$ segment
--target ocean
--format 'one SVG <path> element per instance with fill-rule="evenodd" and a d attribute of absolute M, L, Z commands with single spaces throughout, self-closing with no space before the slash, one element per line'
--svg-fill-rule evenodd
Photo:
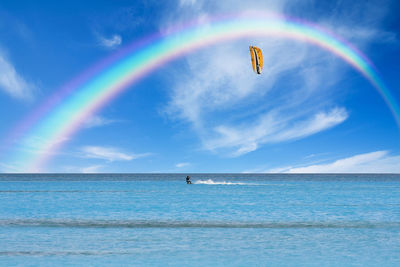
<path fill-rule="evenodd" d="M 236 266 L 400 266 L 400 175 L 387 174 L 190 174 L 193 184 L 187 185 L 185 181 L 186 174 L 0 174 L 0 266 Z"/>

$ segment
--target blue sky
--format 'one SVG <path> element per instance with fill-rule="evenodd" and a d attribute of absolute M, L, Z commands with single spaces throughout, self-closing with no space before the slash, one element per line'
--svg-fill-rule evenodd
<path fill-rule="evenodd" d="M 309 44 L 275 38 L 260 38 L 231 41 L 201 49 L 169 63 L 154 71 L 95 114 L 71 139 L 67 141 L 42 171 L 51 172 L 328 172 L 400 172 L 400 131 L 383 99 L 367 80 L 345 62 L 328 52 Z M 396 1 L 238 1 L 177 0 L 173 1 L 67 1 L 1 1 L 0 7 L 0 136 L 4 140 L 16 124 L 41 105 L 46 98 L 92 65 L 138 39 L 153 33 L 167 30 L 175 25 L 191 20 L 203 20 L 219 14 L 247 12 L 251 9 L 270 11 L 300 18 L 325 28 L 347 40 L 371 59 L 396 100 L 400 102 L 400 68 L 398 62 L 400 55 L 400 4 Z M 20 162 L 10 162 L 7 156 L 17 152 L 18 140 L 10 147 L 0 142 L 0 172 L 19 172 Z M 248 44 L 257 44 L 263 51 L 265 61 L 263 74 L 258 76 L 251 71 Z"/>

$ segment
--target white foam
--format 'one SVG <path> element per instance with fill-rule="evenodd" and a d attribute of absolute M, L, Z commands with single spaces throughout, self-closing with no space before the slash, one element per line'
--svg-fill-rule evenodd
<path fill-rule="evenodd" d="M 198 184 L 215 185 L 253 185 L 248 183 L 234 182 L 230 182 L 222 181 L 220 182 L 214 181 L 211 179 L 207 179 L 209 180 L 200 180 L 194 181 L 194 184 Z"/>

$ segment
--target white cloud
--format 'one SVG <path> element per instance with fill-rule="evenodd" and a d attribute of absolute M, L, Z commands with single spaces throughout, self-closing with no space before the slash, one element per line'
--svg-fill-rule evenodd
<path fill-rule="evenodd" d="M 108 172 L 107 169 L 107 165 L 99 165 L 101 164 L 84 166 L 68 165 L 64 165 L 64 164 L 61 166 L 55 166 L 54 165 L 52 169 L 47 169 L 46 172 L 61 172 L 59 171 L 66 173 L 91 173 Z"/>
<path fill-rule="evenodd" d="M 236 149 L 230 155 L 237 156 L 256 150 L 259 146 L 263 144 L 281 142 L 305 137 L 330 128 L 343 122 L 347 117 L 347 112 L 342 108 L 336 108 L 326 113 L 320 112 L 311 117 L 302 120 L 298 120 L 292 125 L 293 118 L 278 118 L 273 112 L 262 116 L 257 123 L 252 125 L 247 123 L 237 126 L 218 126 L 215 130 L 219 136 L 215 139 L 208 139 L 206 142 L 206 147 L 211 150 L 226 148 L 232 148 Z"/>
<path fill-rule="evenodd" d="M 189 166 L 191 164 L 188 162 L 181 162 L 183 163 L 178 163 L 175 165 L 177 168 L 181 168 Z"/>
<path fill-rule="evenodd" d="M 71 138 L 63 136 L 55 138 L 50 140 L 45 138 L 37 135 L 33 135 L 28 138 L 24 140 L 20 144 L 21 149 L 37 154 L 50 154 L 59 153 L 61 152 L 49 151 L 47 147 L 51 147 L 60 145 L 66 142 Z"/>
<path fill-rule="evenodd" d="M 397 36 L 395 32 L 390 32 L 374 28 L 364 27 L 359 26 L 351 28 L 343 26 L 335 28 L 335 32 L 341 36 L 345 37 L 347 40 L 351 40 L 354 43 L 361 43 L 359 44 L 365 43 L 366 40 L 369 40 L 381 43 L 394 43 L 398 42 Z"/>
<path fill-rule="evenodd" d="M 265 144 L 274 143 L 303 138 L 331 128 L 345 121 L 349 115 L 345 107 L 333 108 L 341 105 L 348 92 L 337 85 L 343 82 L 349 67 L 338 57 L 322 49 L 317 49 L 312 45 L 285 39 L 271 37 L 246 39 L 226 42 L 197 51 L 185 57 L 185 63 L 181 69 L 169 70 L 173 86 L 166 112 L 172 119 L 185 121 L 198 135 L 204 149 L 232 156 L 239 156 L 256 150 Z M 255 10 L 266 10 L 278 13 L 289 14 L 291 10 L 301 10 L 300 14 L 308 14 L 307 19 L 311 19 L 315 23 L 331 30 L 334 34 L 341 35 L 363 50 L 373 41 L 379 40 L 387 42 L 393 41 L 395 34 L 380 30 L 380 24 L 387 11 L 364 1 L 349 4 L 351 9 L 343 9 L 343 5 L 332 3 L 332 9 L 326 14 L 321 14 L 301 1 L 243 1 L 237 0 L 216 2 L 207 0 L 187 1 L 182 0 L 178 8 L 180 12 L 171 12 L 171 16 L 166 18 L 160 27 L 162 31 L 168 32 L 168 26 L 187 21 L 199 20 L 205 23 L 216 14 L 245 14 Z M 250 69 L 248 47 L 249 43 L 259 46 L 263 49 L 264 67 L 262 75 L 255 75 Z M 373 20 L 368 14 L 374 13 Z"/>
<path fill-rule="evenodd" d="M 347 119 L 348 115 L 344 108 L 336 108 L 327 113 L 320 112 L 308 119 L 304 121 L 297 122 L 295 125 L 277 133 L 276 135 L 271 138 L 271 140 L 276 142 L 289 140 L 299 138 L 305 137 L 316 133 L 333 127 Z"/>
<path fill-rule="evenodd" d="M 194 4 L 198 1 L 194 0 L 179 0 L 180 6 L 181 6 L 192 5 L 190 6 L 196 5 Z"/>
<path fill-rule="evenodd" d="M 9 173 L 22 172 L 21 169 L 14 165 L 10 164 L 8 164 L 0 163 L 0 172 L 3 173 Z"/>
<path fill-rule="evenodd" d="M 16 70 L 12 63 L 8 60 L 7 60 L 5 56 L 0 53 L 0 90 L 4 91 L 8 94 L 15 98 L 23 99 L 28 100 L 32 99 L 34 91 L 37 89 L 35 85 L 26 81 Z"/>
<path fill-rule="evenodd" d="M 102 126 L 110 124 L 117 122 L 116 120 L 109 119 L 99 116 L 92 116 L 84 123 L 84 127 L 86 128 L 90 128 Z"/>
<path fill-rule="evenodd" d="M 120 35 L 114 34 L 111 38 L 107 38 L 103 36 L 99 35 L 98 36 L 99 42 L 101 46 L 108 48 L 113 49 L 119 46 L 122 42 L 122 38 Z"/>
<path fill-rule="evenodd" d="M 100 170 L 105 166 L 99 165 L 92 165 L 94 166 L 90 166 L 82 168 L 80 170 L 81 173 L 95 173 L 100 171 L 98 170 Z"/>
<path fill-rule="evenodd" d="M 187 65 L 171 74 L 174 85 L 166 111 L 171 118 L 187 122 L 198 135 L 205 149 L 232 156 L 239 156 L 255 150 L 268 143 L 274 143 L 303 138 L 338 125 L 349 117 L 345 107 L 337 108 L 335 92 L 341 89 L 336 87 L 344 75 L 343 62 L 327 52 L 307 44 L 279 38 L 251 38 L 253 39 L 232 41 L 206 48 L 185 57 Z M 238 10 L 242 13 L 249 12 L 247 8 L 273 11 L 281 13 L 290 6 L 294 5 L 292 1 L 268 1 L 260 4 L 257 0 L 250 3 L 241 1 L 213 2 L 210 9 L 207 1 L 198 1 L 189 6 L 180 7 L 183 14 L 167 20 L 163 25 L 172 25 L 187 18 L 192 11 L 194 19 L 211 17 L 215 14 Z M 263 47 L 264 69 L 262 75 L 255 75 L 250 68 L 248 47 L 249 43 Z"/>
<path fill-rule="evenodd" d="M 285 167 L 268 170 L 267 172 L 274 173 L 400 173 L 400 156 L 393 156 L 388 153 L 388 151 L 376 151 L 374 152 L 360 154 L 353 156 L 337 160 L 333 162 L 324 164 L 317 164 L 301 167 Z"/>
<path fill-rule="evenodd" d="M 81 149 L 83 153 L 82 157 L 89 158 L 103 159 L 109 161 L 128 161 L 139 158 L 151 155 L 148 153 L 139 154 L 127 153 L 122 152 L 115 148 L 111 147 L 90 146 L 86 146 Z"/>

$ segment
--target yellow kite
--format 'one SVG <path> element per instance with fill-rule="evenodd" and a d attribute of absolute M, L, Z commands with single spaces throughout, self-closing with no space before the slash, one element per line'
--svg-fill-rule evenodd
<path fill-rule="evenodd" d="M 253 46 L 249 46 L 251 58 L 252 63 L 253 71 L 258 74 L 261 74 L 262 69 L 263 65 L 263 61 L 262 52 L 260 48 Z"/>

